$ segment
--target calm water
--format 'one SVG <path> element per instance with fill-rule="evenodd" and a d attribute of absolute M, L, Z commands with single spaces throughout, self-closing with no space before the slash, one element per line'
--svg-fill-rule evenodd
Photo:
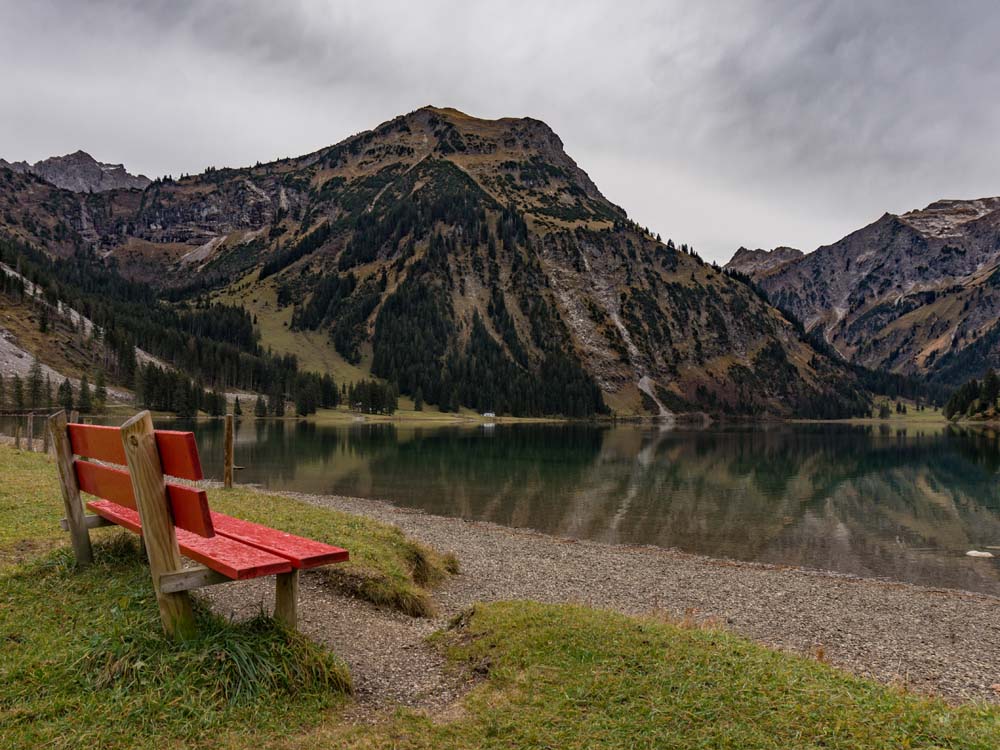
<path fill-rule="evenodd" d="M 378 498 L 438 514 L 488 521 L 570 537 L 677 548 L 706 555 L 803 566 L 1000 594 L 1000 446 L 994 434 L 950 428 L 875 428 L 834 425 L 782 425 L 669 431 L 647 426 L 537 425 L 417 428 L 387 424 L 328 427 L 305 423 L 257 423 L 249 419 L 238 424 L 236 444 L 237 481 L 277 489 Z M 207 476 L 221 478 L 222 422 L 201 422 L 195 427 Z M 999 559 L 969 559 L 965 551 L 992 549 Z"/>

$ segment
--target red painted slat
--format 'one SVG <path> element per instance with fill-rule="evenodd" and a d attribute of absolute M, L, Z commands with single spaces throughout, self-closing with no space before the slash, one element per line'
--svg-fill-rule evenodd
<path fill-rule="evenodd" d="M 348 560 L 349 554 L 347 550 L 305 538 L 216 512 L 212 512 L 211 517 L 216 533 L 269 552 L 289 560 L 294 568 L 310 568 Z"/>
<path fill-rule="evenodd" d="M 136 508 L 135 498 L 130 476 L 127 471 L 76 459 L 74 466 L 79 487 L 82 492 L 134 509 Z"/>
<path fill-rule="evenodd" d="M 163 430 L 156 430 L 155 435 L 163 472 L 167 475 L 185 479 L 197 481 L 204 478 L 194 434 L 193 432 L 187 432 Z"/>
<path fill-rule="evenodd" d="M 213 537 L 215 533 L 206 492 L 203 490 L 168 482 L 166 486 L 175 526 L 179 528 L 205 538 Z"/>
<path fill-rule="evenodd" d="M 155 435 L 163 472 L 167 475 L 196 481 L 204 478 L 194 434 L 190 432 L 163 430 L 156 430 Z M 74 454 L 115 464 L 126 465 L 126 460 L 119 427 L 91 425 L 72 423 L 67 426 L 71 446 Z"/>
<path fill-rule="evenodd" d="M 87 425 L 75 423 L 66 425 L 73 454 L 121 465 L 125 465 L 126 461 L 120 428 L 112 426 Z"/>
<path fill-rule="evenodd" d="M 280 557 L 221 535 L 205 538 L 178 528 L 176 534 L 179 548 L 184 555 L 234 580 L 241 580 L 289 572 L 292 568 L 291 563 Z M 138 513 L 132 509 L 104 500 L 87 502 L 89 509 L 107 519 L 136 533 L 141 533 L 141 524 Z"/>
<path fill-rule="evenodd" d="M 80 490 L 86 493 L 134 510 L 136 506 L 135 498 L 130 476 L 127 471 L 85 461 L 75 460 L 74 465 Z M 204 537 L 212 537 L 214 533 L 206 492 L 202 490 L 167 482 L 166 487 L 172 515 L 175 526 Z"/>

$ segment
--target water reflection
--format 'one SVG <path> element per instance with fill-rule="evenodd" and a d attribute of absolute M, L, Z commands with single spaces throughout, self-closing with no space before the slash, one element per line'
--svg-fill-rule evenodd
<path fill-rule="evenodd" d="M 801 566 L 1000 594 L 999 560 L 967 558 L 968 549 L 1000 548 L 1000 493 L 996 481 L 1000 463 L 997 434 L 988 430 L 792 425 L 666 431 L 638 426 L 536 425 L 428 428 L 364 424 L 335 427 L 293 422 L 275 423 L 239 422 L 236 435 L 237 481 L 297 491 L 374 497 L 439 514 L 484 520 L 578 538 L 678 548 L 708 555 Z M 198 440 L 208 475 L 221 476 L 222 424 L 197 423 Z"/>

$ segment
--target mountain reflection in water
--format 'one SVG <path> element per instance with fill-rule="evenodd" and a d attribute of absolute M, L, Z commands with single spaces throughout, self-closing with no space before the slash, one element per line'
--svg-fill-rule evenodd
<path fill-rule="evenodd" d="M 943 426 L 910 428 L 791 424 L 663 430 L 653 426 L 521 425 L 482 427 L 414 427 L 390 424 L 327 426 L 291 421 L 280 423 L 243 420 L 237 430 L 236 463 L 245 467 L 236 480 L 276 489 L 377 498 L 431 513 L 487 521 L 575 538 L 676 548 L 705 555 L 807 567 L 1000 594 L 1000 560 L 967 558 L 968 549 L 992 549 L 1000 557 L 1000 454 L 996 433 Z M 222 422 L 201 423 L 195 426 L 207 475 L 221 476 Z"/>

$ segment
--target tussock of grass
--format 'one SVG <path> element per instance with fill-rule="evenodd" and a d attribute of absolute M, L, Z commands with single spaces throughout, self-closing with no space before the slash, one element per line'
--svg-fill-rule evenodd
<path fill-rule="evenodd" d="M 171 740 L 183 744 L 208 740 L 220 732 L 238 729 L 251 737 L 272 735 L 287 728 L 308 726 L 324 709 L 338 704 L 352 689 L 347 668 L 328 652 L 302 636 L 287 632 L 265 617 L 234 625 L 199 609 L 197 637 L 183 642 L 170 642 L 163 636 L 147 568 L 136 538 L 121 532 L 119 537 L 95 546 L 96 565 L 77 571 L 65 549 L 0 576 L 0 642 L 5 644 L 0 673 L 0 747 L 94 747 L 107 748 L 160 747 Z"/>
<path fill-rule="evenodd" d="M 433 600 L 426 588 L 434 585 L 459 569 L 455 555 L 443 555 L 408 538 L 398 528 L 367 518 L 319 507 L 287 497 L 239 487 L 230 490 L 211 490 L 209 496 L 211 507 L 231 515 L 346 548 L 350 553 L 350 561 L 320 569 L 323 575 L 341 590 L 379 605 L 395 609 L 412 616 L 430 616 L 434 614 Z"/>
<path fill-rule="evenodd" d="M 1000 746 L 1000 710 L 984 706 L 949 707 L 942 702 L 920 698 L 839 671 L 818 662 L 770 650 L 720 630 L 685 620 L 639 619 L 582 607 L 505 602 L 477 606 L 454 620 L 450 629 L 434 637 L 451 659 L 486 679 L 466 697 L 456 719 L 444 722 L 413 713 L 402 713 L 387 725 L 365 730 L 326 726 L 289 741 L 284 747 L 307 748 L 337 744 L 354 748 L 560 748 L 566 750 L 598 748 L 640 748 L 764 750 L 880 750 L 948 748 L 955 750 L 994 750 Z"/>

